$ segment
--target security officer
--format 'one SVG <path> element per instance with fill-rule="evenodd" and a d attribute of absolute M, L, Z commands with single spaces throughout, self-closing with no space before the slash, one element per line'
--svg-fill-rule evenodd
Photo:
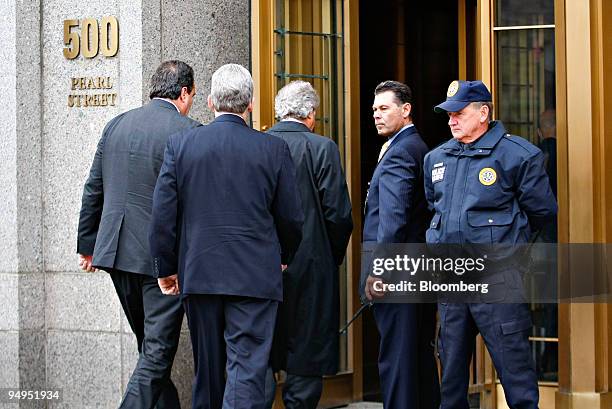
<path fill-rule="evenodd" d="M 531 233 L 540 228 L 556 214 L 557 207 L 544 167 L 543 154 L 539 149 L 521 137 L 509 135 L 500 121 L 491 121 L 493 105 L 490 92 L 481 81 L 454 81 L 449 85 L 446 101 L 436 106 L 435 112 L 448 112 L 448 122 L 453 138 L 427 154 L 424 164 L 426 198 L 430 207 L 435 213 L 426 234 L 427 243 L 480 244 L 490 245 L 498 243 L 514 245 L 528 242 Z M 480 303 L 439 303 L 440 329 L 438 345 L 442 368 L 441 409 L 468 409 L 469 365 L 477 333 L 482 335 L 492 358 L 502 384 L 509 407 L 515 409 L 537 409 L 539 400 L 537 380 L 528 342 L 528 334 L 532 325 L 528 306 L 523 303 L 507 303 L 502 299 L 497 302 Z M 511 283 L 505 283 L 502 287 L 512 287 Z M 513 277 L 504 273 L 498 277 Z"/>

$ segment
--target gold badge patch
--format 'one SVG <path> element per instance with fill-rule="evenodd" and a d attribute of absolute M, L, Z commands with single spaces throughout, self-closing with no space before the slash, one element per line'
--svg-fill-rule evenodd
<path fill-rule="evenodd" d="M 452 97 L 456 94 L 459 89 L 459 82 L 457 81 L 453 81 L 449 86 L 447 92 L 447 97 Z"/>
<path fill-rule="evenodd" d="M 497 176 L 495 170 L 491 168 L 483 168 L 479 173 L 479 179 L 480 183 L 486 186 L 490 186 L 496 182 Z"/>

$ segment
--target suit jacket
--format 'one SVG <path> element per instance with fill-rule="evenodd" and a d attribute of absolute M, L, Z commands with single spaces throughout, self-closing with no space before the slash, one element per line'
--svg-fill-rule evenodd
<path fill-rule="evenodd" d="M 78 230 L 77 253 L 93 256 L 93 265 L 102 269 L 114 269 L 153 276 L 153 271 L 148 242 L 148 232 L 151 215 L 153 191 L 161 165 L 168 136 L 181 130 L 200 126 L 198 122 L 181 115 L 173 104 L 167 101 L 154 99 L 144 106 L 124 113 L 116 117 L 107 124 L 98 145 L 88 179 L 84 187 Z"/>
<path fill-rule="evenodd" d="M 396 136 L 375 169 L 369 187 L 365 205 L 365 218 L 363 234 L 363 242 L 386 243 L 423 243 L 425 239 L 425 234 L 431 215 L 427 207 L 424 192 L 423 161 L 428 149 L 415 127 L 411 126 Z"/>
<path fill-rule="evenodd" d="M 428 149 L 415 127 L 411 126 L 397 135 L 375 168 L 370 184 L 365 209 L 365 220 L 363 236 L 365 255 L 369 244 L 406 243 L 423 243 L 431 216 L 425 200 L 423 162 Z M 436 311 L 436 304 L 376 304 L 375 309 L 377 326 L 387 341 L 381 344 L 382 367 L 387 367 L 387 373 L 399 374 L 395 384 L 400 385 L 417 385 L 404 395 L 403 406 L 414 408 L 437 408 L 439 404 L 439 392 L 436 366 L 432 346 L 435 335 Z M 363 299 L 363 289 L 367 276 L 369 263 L 362 260 L 362 270 L 360 291 Z M 405 355 L 400 358 L 392 356 L 391 351 L 402 350 Z M 401 326 L 391 323 L 399 319 L 403 321 Z M 401 347 L 398 342 L 410 343 Z M 383 273 L 382 280 L 388 279 Z M 406 368 L 407 363 L 413 367 Z"/>
<path fill-rule="evenodd" d="M 346 181 L 342 170 L 338 148 L 331 139 L 314 134 L 303 124 L 284 120 L 268 130 L 270 134 L 280 137 L 286 142 L 296 167 L 298 187 L 305 216 L 302 241 L 292 262 L 283 274 L 284 300 L 280 307 L 273 349 L 273 365 L 275 370 L 284 369 L 293 374 L 316 376 L 335 374 L 338 369 L 339 347 L 339 281 L 338 266 L 342 263 L 353 226 L 351 207 Z"/>
<path fill-rule="evenodd" d="M 253 130 L 239 116 L 226 114 L 218 117 L 210 124 L 170 138 L 154 194 L 150 241 L 156 275 L 163 277 L 178 273 L 181 294 L 213 294 L 246 296 L 277 300 L 282 300 L 282 286 L 281 263 L 289 264 L 301 240 L 303 216 L 295 179 L 295 169 L 286 143 L 278 138 Z"/>
<path fill-rule="evenodd" d="M 428 149 L 415 127 L 411 126 L 398 134 L 392 142 L 375 168 L 366 197 L 363 236 L 362 270 L 360 280 L 360 293 L 364 298 L 364 286 L 369 270 L 370 260 L 366 258 L 372 255 L 371 250 L 372 245 L 392 243 L 425 243 L 425 232 L 431 218 L 431 213 L 428 209 L 424 192 L 424 184 L 423 161 Z M 383 274 L 382 279 L 389 278 Z"/>

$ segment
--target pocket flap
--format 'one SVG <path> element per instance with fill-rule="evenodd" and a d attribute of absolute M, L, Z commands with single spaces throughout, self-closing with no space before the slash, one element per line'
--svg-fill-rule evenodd
<path fill-rule="evenodd" d="M 440 224 L 441 218 L 441 214 L 437 213 L 433 216 L 433 217 L 430 223 L 430 228 L 433 229 L 438 229 Z"/>
<path fill-rule="evenodd" d="M 530 317 L 525 319 L 512 321 L 501 324 L 501 328 L 503 335 L 507 335 L 511 334 L 530 329 L 532 327 L 532 323 Z"/>
<path fill-rule="evenodd" d="M 513 221 L 514 218 L 512 212 L 488 211 L 467 211 L 467 217 L 469 225 L 473 227 L 494 226 L 499 226 L 510 225 Z"/>

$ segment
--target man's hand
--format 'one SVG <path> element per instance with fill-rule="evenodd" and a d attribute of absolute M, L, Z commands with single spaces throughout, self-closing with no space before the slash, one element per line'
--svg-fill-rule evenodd
<path fill-rule="evenodd" d="M 379 278 L 371 276 L 368 276 L 365 285 L 365 294 L 367 299 L 371 301 L 375 298 L 380 298 L 384 296 L 384 291 L 382 291 L 382 286 L 383 281 Z M 381 291 L 376 291 L 374 287 L 374 282 L 378 282 L 382 283 L 377 286 Z"/>
<path fill-rule="evenodd" d="M 175 274 L 167 277 L 158 278 L 158 284 L 161 290 L 164 295 L 176 295 L 180 294 L 179 286 L 178 281 L 178 276 L 179 275 Z"/>
<path fill-rule="evenodd" d="M 288 265 L 282 264 L 281 265 L 281 269 L 283 273 L 286 269 L 287 269 Z"/>
<path fill-rule="evenodd" d="M 95 272 L 98 270 L 92 266 L 93 256 L 91 255 L 85 255 L 79 254 L 78 257 L 79 269 L 80 267 L 83 271 L 90 272 Z"/>

